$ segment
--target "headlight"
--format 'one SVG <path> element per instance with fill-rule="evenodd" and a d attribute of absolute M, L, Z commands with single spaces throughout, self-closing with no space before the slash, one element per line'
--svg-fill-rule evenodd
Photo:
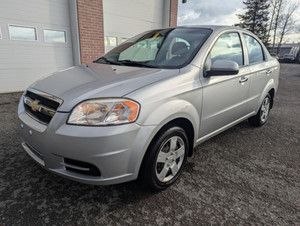
<path fill-rule="evenodd" d="M 104 125 L 121 124 L 133 122 L 136 120 L 139 113 L 139 108 L 140 110 L 139 104 L 131 100 L 125 99 L 96 99 L 94 100 L 88 100 L 81 103 L 74 108 L 68 120 L 68 124 L 85 125 Z"/>

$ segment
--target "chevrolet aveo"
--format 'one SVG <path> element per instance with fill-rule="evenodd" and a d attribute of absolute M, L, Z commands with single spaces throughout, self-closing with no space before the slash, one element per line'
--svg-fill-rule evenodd
<path fill-rule="evenodd" d="M 20 120 L 20 133 L 23 148 L 39 165 L 52 172 L 79 182 L 102 185 L 121 183 L 139 178 L 147 185 L 157 190 L 166 188 L 175 182 L 182 172 L 188 157 L 192 155 L 194 147 L 234 125 L 246 119 L 254 126 L 261 126 L 266 123 L 278 85 L 279 73 L 279 62 L 272 57 L 259 39 L 248 31 L 233 27 L 215 26 L 194 26 L 160 29 L 146 32 L 134 37 L 123 43 L 92 63 L 73 67 L 40 79 L 30 86 L 21 97 L 18 109 L 18 116 Z"/>

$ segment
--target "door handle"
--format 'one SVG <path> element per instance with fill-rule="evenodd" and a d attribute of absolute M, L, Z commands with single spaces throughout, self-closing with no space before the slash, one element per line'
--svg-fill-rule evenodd
<path fill-rule="evenodd" d="M 269 69 L 266 71 L 266 75 L 269 76 L 272 72 L 273 71 Z"/>
<path fill-rule="evenodd" d="M 243 84 L 244 83 L 248 81 L 248 78 L 246 77 L 242 77 L 239 81 L 239 83 Z"/>

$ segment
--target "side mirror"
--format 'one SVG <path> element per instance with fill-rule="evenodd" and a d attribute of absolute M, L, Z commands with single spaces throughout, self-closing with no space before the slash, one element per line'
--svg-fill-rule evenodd
<path fill-rule="evenodd" d="M 210 69 L 211 70 L 206 71 L 206 75 L 205 77 L 211 76 L 224 75 L 235 75 L 239 73 L 239 66 L 236 62 L 229 60 L 216 60 L 212 65 Z"/>

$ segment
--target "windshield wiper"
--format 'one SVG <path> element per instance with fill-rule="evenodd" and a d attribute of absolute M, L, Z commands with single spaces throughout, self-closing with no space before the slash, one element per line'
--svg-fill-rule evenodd
<path fill-rule="evenodd" d="M 122 60 L 117 62 L 123 64 L 121 65 L 134 66 L 138 66 L 151 68 L 155 68 L 155 66 L 144 64 L 146 63 L 136 61 L 126 60 Z"/>
<path fill-rule="evenodd" d="M 106 57 L 102 57 L 92 62 L 97 63 L 102 63 L 99 61 L 101 61 L 108 64 L 118 65 L 122 65 L 123 64 L 115 61 L 112 61 L 106 58 Z"/>

